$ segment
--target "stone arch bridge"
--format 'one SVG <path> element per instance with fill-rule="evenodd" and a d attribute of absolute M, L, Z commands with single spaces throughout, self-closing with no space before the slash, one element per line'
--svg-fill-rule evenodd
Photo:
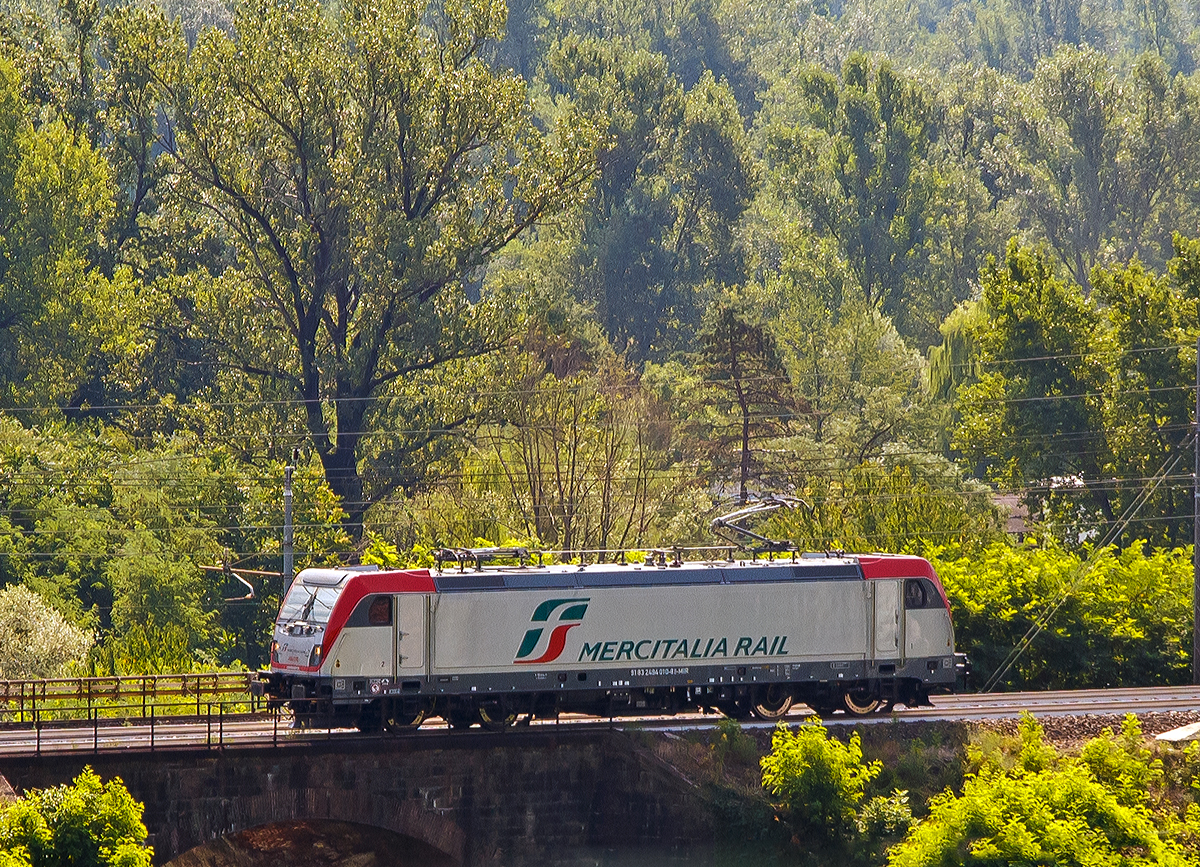
<path fill-rule="evenodd" d="M 264 748 L 49 755 L 0 759 L 0 771 L 16 792 L 68 782 L 89 764 L 105 780 L 119 775 L 144 808 L 157 865 L 165 864 L 192 850 L 257 827 L 300 822 L 352 823 L 393 833 L 436 856 L 427 861 L 466 866 L 574 863 L 580 851 L 644 847 L 664 849 L 701 844 L 714 838 L 713 812 L 704 791 L 625 734 L 615 731 L 546 733 L 521 730 L 495 734 L 473 732 L 424 735 L 412 738 L 348 739 Z"/>

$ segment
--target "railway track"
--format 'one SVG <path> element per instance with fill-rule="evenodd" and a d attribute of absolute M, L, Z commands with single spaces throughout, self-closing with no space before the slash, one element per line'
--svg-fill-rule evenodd
<path fill-rule="evenodd" d="M 66 723 L 0 724 L 0 758 L 43 754 L 234 749 L 298 746 L 334 741 L 374 740 L 381 735 L 349 729 L 293 729 L 286 715 L 258 713 L 152 719 L 80 721 Z M 891 713 L 861 717 L 833 716 L 826 724 L 1013 719 L 1026 710 L 1039 717 L 1185 711 L 1200 711 L 1200 686 L 1149 688 L 934 696 L 934 707 L 897 709 Z M 564 716 L 560 721 L 535 721 L 526 728 L 527 732 L 554 731 L 561 734 L 636 727 L 641 729 L 679 731 L 711 727 L 721 717 L 717 715 L 683 714 L 673 717 L 619 718 L 614 720 Z M 393 737 L 414 739 L 450 736 L 460 738 L 477 736 L 476 731 L 451 731 L 436 718 L 414 730 Z M 805 707 L 792 712 L 787 719 L 797 721 L 811 715 Z M 771 722 L 745 722 L 746 728 L 771 728 Z"/>

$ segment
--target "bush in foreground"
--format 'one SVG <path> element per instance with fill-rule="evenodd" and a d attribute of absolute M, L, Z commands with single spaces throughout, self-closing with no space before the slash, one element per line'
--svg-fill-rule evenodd
<path fill-rule="evenodd" d="M 1079 758 L 1062 756 L 1044 741 L 1042 728 L 1030 715 L 1022 719 L 1020 755 L 1010 768 L 1002 755 L 974 753 L 977 771 L 966 779 L 961 795 L 947 791 L 929 801 L 929 817 L 914 827 L 905 839 L 890 851 L 889 867 L 948 867 L 954 865 L 1052 864 L 1067 867 L 1134 867 L 1138 865 L 1194 865 L 1194 853 L 1186 853 L 1179 840 L 1189 835 L 1186 819 L 1180 819 L 1169 805 L 1158 802 L 1151 785 L 1161 778 L 1161 767 L 1143 746 L 1137 718 L 1129 717 L 1119 739 L 1109 732 L 1087 744 Z"/>
<path fill-rule="evenodd" d="M 0 867 L 150 867 L 153 850 L 145 845 L 147 830 L 142 821 L 143 805 L 135 801 L 119 778 L 104 784 L 91 768 L 86 768 L 71 784 L 33 791 L 0 811 Z"/>

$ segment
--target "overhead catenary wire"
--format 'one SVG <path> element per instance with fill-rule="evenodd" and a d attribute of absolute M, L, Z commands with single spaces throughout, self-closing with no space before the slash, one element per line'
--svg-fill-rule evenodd
<path fill-rule="evenodd" d="M 1102 541 L 1093 547 L 1087 559 L 1076 568 L 1074 578 L 1062 588 L 1040 616 L 1036 618 L 1022 638 L 984 685 L 982 692 L 987 693 L 997 685 L 1045 628 L 1053 617 L 1087 575 L 1100 553 L 1110 546 L 1159 486 L 1163 478 L 1173 471 L 1187 453 L 1187 442 L 1200 449 L 1200 431 L 1185 439 L 1178 449 L 1164 463 L 1155 479 L 1143 487 L 1138 497 L 1131 501 L 1122 516 L 1112 524 Z"/>
<path fill-rule="evenodd" d="M 229 409 L 278 407 L 299 410 L 309 403 L 304 398 L 284 400 L 225 402 L 210 404 L 132 405 L 115 405 L 86 407 L 86 412 L 100 414 L 133 413 L 137 411 L 156 411 L 176 416 L 182 415 L 181 410 L 215 408 Z M 989 398 L 977 400 L 978 405 L 1015 404 L 1168 393 L 1190 393 L 1195 389 L 1188 385 L 1149 387 L 1104 390 L 1024 397 Z M 498 395 L 549 396 L 560 393 L 588 392 L 603 397 L 606 391 L 593 385 L 580 386 L 555 386 L 549 388 L 497 393 Z M 375 396 L 366 398 L 348 397 L 322 397 L 317 401 L 326 406 L 335 406 L 340 403 L 371 402 L 394 402 L 401 399 L 394 396 Z M 12 407 L 0 408 L 0 413 L 21 414 L 45 413 L 56 414 L 63 412 L 58 406 Z M 765 412 L 760 410 L 751 413 L 751 417 L 762 419 L 805 418 L 807 414 L 800 412 Z M 456 395 L 455 400 L 467 405 L 480 397 L 480 393 Z M 408 431 L 414 433 L 428 432 L 453 433 L 457 428 L 424 428 Z M 615 392 L 632 392 L 638 389 L 634 386 L 615 388 Z M 850 384 L 859 386 L 870 384 L 851 379 Z M 360 435 L 373 431 L 365 429 L 349 433 Z M 308 435 L 309 431 L 298 429 L 295 435 Z M 707 381 L 704 385 L 719 385 L 722 381 Z M 332 427 L 329 433 L 337 434 Z M 801 392 L 802 397 L 811 397 Z"/>
<path fill-rule="evenodd" d="M 186 488 L 197 488 L 209 483 L 184 476 L 172 477 L 159 474 L 144 478 L 114 478 L 72 481 L 66 474 L 51 479 L 45 469 L 34 472 L 5 474 L 0 483 L 10 487 L 23 486 L 44 487 L 49 483 L 57 487 L 82 490 L 89 484 L 114 488 L 157 488 L 174 481 Z M 785 466 L 806 468 L 813 473 L 846 471 L 857 465 L 849 457 L 824 455 L 802 456 L 790 455 L 783 462 Z M 1007 437 L 1010 442 L 1045 440 L 1055 442 L 1094 439 L 1124 428 L 1099 428 L 1094 430 L 1032 434 L 1027 437 Z M 405 430 L 364 431 L 363 436 L 389 437 L 411 435 L 435 435 L 444 433 L 465 437 L 471 434 L 458 429 L 428 428 Z M 1093 492 L 1112 492 L 1146 480 L 1136 477 L 1089 480 L 1080 491 Z M 160 464 L 204 460 L 201 455 L 183 453 L 135 460 L 123 465 L 132 469 Z M 650 468 L 635 476 L 613 476 L 609 479 L 618 483 L 640 481 L 648 477 L 677 478 L 682 470 L 675 468 Z M 942 452 L 930 449 L 872 451 L 871 458 L 940 457 Z M 228 505 L 188 503 L 180 507 L 198 514 L 228 510 Z M 481 477 L 479 472 L 440 473 L 439 478 L 447 482 Z M 199 527 L 203 530 L 255 532 L 256 525 L 218 526 Z M 239 481 L 273 484 L 278 482 L 277 476 L 266 474 L 260 476 L 240 476 Z M 756 420 L 804 417 L 793 413 L 759 413 Z M 11 508 L 0 512 L 14 517 L 38 513 L 36 506 L 27 509 Z M 979 497 L 981 493 L 973 491 L 938 491 L 941 496 Z M 1172 391 L 1176 388 L 1158 390 L 1134 389 L 1124 392 L 1105 392 L 1101 394 L 1146 394 L 1156 391 Z M 306 438 L 307 434 L 298 430 L 291 433 L 277 435 L 290 441 Z M 1070 457 L 1078 451 L 1058 452 L 1042 451 L 1044 457 Z M 76 472 L 86 475 L 101 460 L 85 466 Z M 1184 425 L 1169 425 L 1159 429 L 1157 434 L 1177 429 Z M 263 431 L 242 435 L 262 441 Z M 228 404 L 262 406 L 261 400 Z M 1063 399 L 1080 395 L 1050 395 L 1046 399 Z M 213 478 L 211 485 L 223 485 L 222 478 Z M 737 421 L 729 421 L 724 427 L 735 428 Z M 366 506 L 369 502 L 347 504 L 351 506 Z M 551 428 L 524 427 L 525 431 Z M 380 469 L 397 469 L 384 463 Z M 1176 349 L 1181 347 L 1170 346 L 1157 349 Z M 1008 402 L 1019 402 L 1021 398 L 1011 398 Z M 1137 351 L 1152 351 L 1149 347 Z M 292 404 L 297 401 L 277 401 Z M 712 426 L 719 431 L 722 425 Z M 1059 489 L 1067 492 L 1067 485 Z M 1167 485 L 1173 491 L 1176 485 Z"/>
<path fill-rule="evenodd" d="M 15 558 L 33 561 L 46 561 L 64 558 L 74 560 L 105 560 L 141 557 L 140 553 L 106 549 L 102 551 L 69 553 L 49 551 L 22 552 L 18 551 L 0 551 L 0 559 Z M 190 526 L 183 528 L 191 532 L 237 532 L 249 534 L 262 533 L 276 534 L 283 529 L 282 523 L 223 526 Z M 1119 528 L 1116 532 L 1134 525 L 1160 524 L 1169 519 L 1161 517 L 1133 517 L 1109 520 L 1092 520 L 1087 524 L 1095 530 Z M 964 532 L 970 532 L 969 527 L 955 530 L 935 531 L 924 530 L 920 535 L 927 541 L 961 538 Z M 322 532 L 337 531 L 341 526 L 336 523 L 297 523 L 296 528 L 301 531 Z M 238 552 L 238 562 L 248 559 L 280 556 L 279 548 Z M 895 533 L 857 533 L 853 537 L 865 541 L 894 541 Z M 488 515 L 487 519 L 501 525 L 520 515 Z M 340 557 L 352 554 L 352 550 L 338 551 L 322 549 L 321 556 Z M 922 496 L 913 495 L 878 499 L 904 500 L 924 500 Z M 63 535 L 54 531 L 35 530 L 30 533 L 51 537 Z M 130 527 L 110 526 L 105 530 L 118 534 Z M 1173 486 L 1174 490 L 1190 492 L 1191 487 L 1180 484 Z M 1101 543 L 1101 548 L 1111 544 L 1111 540 Z"/>
<path fill-rule="evenodd" d="M 205 401 L 201 399 L 191 403 L 152 403 L 98 404 L 72 408 L 73 412 L 110 413 L 155 411 L 177 413 L 193 410 L 292 407 L 300 408 L 308 403 L 308 398 L 297 396 L 284 398 Z M 1193 343 L 1174 343 L 1157 346 L 1066 353 L 988 360 L 951 365 L 952 369 L 978 365 L 985 367 L 1009 364 L 1044 363 L 1048 361 L 1093 358 L 1106 359 L 1118 356 L 1194 349 Z M 468 401 L 489 397 L 515 397 L 549 393 L 570 393 L 580 391 L 630 391 L 638 389 L 637 385 L 616 385 L 598 388 L 593 384 L 572 385 L 561 383 L 549 386 L 542 383 L 524 388 L 482 389 L 459 391 L 439 385 L 438 390 Z M 349 396 L 338 398 L 323 395 L 318 399 L 324 404 L 364 402 L 368 403 L 391 402 L 405 399 L 405 395 L 386 393 L 363 396 Z M 0 408 L 0 413 L 62 413 L 63 406 L 28 404 Z M 829 372 L 800 372 L 797 377 L 803 381 L 830 380 Z M 746 377 L 743 382 L 777 382 L 779 377 Z M 728 379 L 701 379 L 696 384 L 704 386 L 720 385 Z M 1085 395 L 1065 395 L 1061 398 L 1077 398 Z M 1105 392 L 1095 392 L 1085 396 L 1099 396 Z M 1179 386 L 1181 390 L 1190 391 L 1191 386 Z M 1175 386 L 1163 390 L 1178 390 Z"/>
<path fill-rule="evenodd" d="M 361 441 L 397 436 L 446 434 L 465 440 L 476 439 L 480 431 L 484 431 L 483 439 L 491 446 L 515 442 L 519 437 L 504 437 L 490 430 L 499 427 L 527 434 L 556 431 L 571 427 L 570 423 L 564 425 L 499 423 L 485 422 L 470 430 L 434 428 L 384 429 L 365 430 L 354 435 Z M 1129 425 L 1100 425 L 1079 430 L 1034 432 L 1026 434 L 1007 434 L 1004 441 L 1012 443 L 1101 440 L 1105 437 L 1129 432 Z M 120 464 L 121 469 L 133 470 L 166 464 L 201 463 L 209 460 L 209 454 L 201 451 L 183 451 L 175 453 L 138 456 Z M 43 455 L 39 455 L 40 464 L 35 469 L 23 470 L 10 468 L 0 474 L 0 482 L 25 476 L 40 478 L 49 476 L 54 470 Z M 111 466 L 112 454 L 120 454 L 122 450 L 100 446 L 94 458 L 78 461 L 76 472 L 93 472 L 97 465 Z M 874 451 L 890 457 L 912 455 L 941 455 L 942 451 L 924 447 L 914 448 L 901 440 L 889 440 L 889 444 L 902 443 L 904 448 L 887 450 L 883 443 Z M 1161 439 L 1162 435 L 1193 428 L 1189 421 L 1160 425 L 1153 429 L 1137 427 L 1145 439 Z M 237 437 L 261 443 L 272 438 L 269 433 L 260 431 L 241 433 L 223 431 L 218 438 L 224 443 Z M 629 428 L 631 424 L 589 419 L 585 425 L 589 430 L 610 432 Z M 740 430 L 740 419 L 706 423 L 711 430 Z M 793 436 L 803 436 L 803 430 L 792 434 L 776 434 L 757 437 L 755 441 L 787 441 Z M 752 421 L 805 418 L 794 413 L 753 416 Z M 814 448 L 837 448 L 837 442 L 811 440 Z M 307 434 L 277 436 L 289 443 L 307 439 Z M 264 471 L 261 475 L 246 477 L 276 480 L 281 476 Z M 256 458 L 244 462 L 242 466 L 253 466 L 264 459 Z M 1052 455 L 1074 454 L 1077 450 L 1067 453 L 1048 453 Z M 123 478 L 121 483 L 136 483 Z M 174 477 L 156 477 L 168 480 Z M 826 456 L 819 459 L 831 460 Z"/>

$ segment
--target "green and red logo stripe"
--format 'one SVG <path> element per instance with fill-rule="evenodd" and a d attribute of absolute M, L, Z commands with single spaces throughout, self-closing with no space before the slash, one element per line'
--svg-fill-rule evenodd
<path fill-rule="evenodd" d="M 550 662 L 558 658 L 564 650 L 568 631 L 581 623 L 586 612 L 589 599 L 552 599 L 541 603 L 536 609 L 531 619 L 531 623 L 549 624 L 553 614 L 556 624 L 551 631 L 543 653 L 536 658 L 530 658 L 542 644 L 546 626 L 532 627 L 526 632 L 514 661 L 515 664 L 538 664 Z"/>

